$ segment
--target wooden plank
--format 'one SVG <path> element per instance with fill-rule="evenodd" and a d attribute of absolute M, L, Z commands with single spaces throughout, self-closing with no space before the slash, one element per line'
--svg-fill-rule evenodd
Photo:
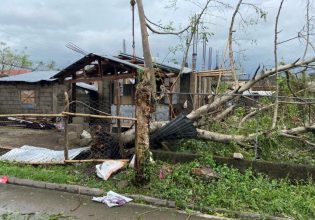
<path fill-rule="evenodd" d="M 132 74 L 127 74 L 111 75 L 104 75 L 103 78 L 101 77 L 82 78 L 80 78 L 68 80 L 66 82 L 74 83 L 81 82 L 92 82 L 104 80 L 116 80 L 120 79 L 133 78 L 135 77 L 135 73 L 130 73 Z"/>
<path fill-rule="evenodd" d="M 67 115 L 64 119 L 64 136 L 65 140 L 64 151 L 64 159 L 67 160 L 69 159 L 69 152 L 68 154 L 69 145 L 68 130 L 69 118 Z M 65 97 L 65 108 L 63 108 L 67 111 L 69 111 L 69 97 L 67 92 L 64 93 Z"/>
<path fill-rule="evenodd" d="M 222 77 L 227 76 L 232 76 L 232 74 L 230 73 L 198 73 L 197 76 L 200 77 L 213 77 L 224 76 Z"/>
<path fill-rule="evenodd" d="M 89 114 L 77 113 L 63 112 L 61 113 L 66 116 L 70 116 L 87 117 L 103 119 L 108 119 L 125 120 L 135 121 L 138 119 L 134 118 L 126 117 L 116 116 L 112 116 L 96 115 Z"/>

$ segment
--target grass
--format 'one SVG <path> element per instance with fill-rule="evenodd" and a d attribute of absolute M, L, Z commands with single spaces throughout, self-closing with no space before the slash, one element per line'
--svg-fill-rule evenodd
<path fill-rule="evenodd" d="M 225 209 L 233 211 L 243 211 L 256 212 L 265 215 L 281 216 L 284 217 L 289 216 L 298 219 L 315 219 L 315 186 L 312 181 L 304 182 L 291 183 L 287 180 L 271 180 L 267 177 L 262 175 L 254 175 L 250 169 L 244 174 L 239 173 L 236 169 L 215 165 L 211 157 L 204 157 L 197 161 L 181 164 L 171 165 L 172 171 L 165 179 L 160 180 L 158 175 L 163 166 L 168 165 L 158 161 L 150 167 L 151 179 L 150 183 L 144 187 L 138 188 L 131 184 L 134 175 L 133 170 L 127 169 L 115 175 L 108 181 L 103 181 L 94 175 L 94 164 L 87 164 L 67 166 L 25 166 L 4 162 L 0 162 L 0 174 L 24 178 L 57 183 L 77 184 L 85 186 L 102 188 L 105 190 L 113 190 L 122 193 L 143 194 L 165 199 L 175 200 L 178 207 L 184 209 L 194 204 L 194 209 L 206 211 L 211 214 L 220 214 L 219 209 Z M 191 169 L 200 166 L 211 166 L 222 177 L 217 181 L 208 181 L 196 176 L 192 174 Z M 124 188 L 118 188 L 117 183 L 123 180 L 127 180 L 130 184 Z"/>
<path fill-rule="evenodd" d="M 307 146 L 299 141 L 293 140 L 287 138 L 275 137 L 259 137 L 258 142 L 258 155 L 260 160 L 295 164 L 301 164 L 306 165 L 315 166 L 315 151 L 314 147 Z M 208 141 L 197 139 L 184 139 L 180 140 L 172 141 L 165 143 L 169 146 L 177 146 L 175 147 L 170 147 L 172 151 L 179 152 L 185 152 L 203 154 L 211 154 L 217 156 L 227 157 L 231 157 L 235 152 L 242 153 L 245 159 L 250 160 L 254 159 L 255 151 L 254 147 L 245 148 L 236 143 L 220 143 L 212 141 Z M 313 139 L 315 135 L 309 134 Z"/>

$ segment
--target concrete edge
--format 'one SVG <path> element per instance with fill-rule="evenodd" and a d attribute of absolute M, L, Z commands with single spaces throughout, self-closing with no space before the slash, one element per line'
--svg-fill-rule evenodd
<path fill-rule="evenodd" d="M 22 179 L 14 177 L 9 177 L 8 184 L 18 185 L 43 189 L 56 190 L 71 193 L 89 196 L 101 196 L 105 194 L 105 192 L 103 189 L 86 187 L 84 186 L 63 184 L 53 183 L 41 181 L 37 181 L 28 179 Z M 128 194 L 124 194 L 124 195 L 133 199 L 142 201 L 150 205 L 163 207 L 170 208 L 177 208 L 175 202 L 176 201 L 161 199 L 157 198 L 143 195 Z M 233 211 L 222 209 L 217 209 L 218 212 L 226 213 L 235 215 L 241 218 L 254 219 L 280 220 L 290 220 L 293 218 L 286 218 L 270 216 L 265 216 L 260 214 L 254 213 L 243 212 Z M 215 220 L 228 220 L 232 218 L 221 217 L 205 214 L 198 211 L 194 211 L 193 214 L 202 217 L 209 218 Z M 205 209 L 203 211 L 217 211 L 215 210 Z M 194 209 L 194 206 L 190 205 L 189 208 Z"/>

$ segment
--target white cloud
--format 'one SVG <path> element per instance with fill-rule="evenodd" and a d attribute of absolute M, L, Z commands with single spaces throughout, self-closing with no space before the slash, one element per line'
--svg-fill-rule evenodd
<path fill-rule="evenodd" d="M 115 54 L 122 49 L 122 40 L 126 39 L 129 53 L 131 50 L 131 12 L 129 1 L 123 0 L 108 1 L 86 0 L 69 0 L 65 1 L 59 0 L 50 1 L 40 0 L 2 0 L 0 11 L 0 41 L 6 42 L 15 49 L 21 49 L 27 46 L 32 58 L 36 60 L 50 61 L 55 60 L 62 68 L 82 56 L 68 49 L 64 46 L 69 41 L 73 42 L 89 52 L 96 52 L 102 54 Z M 272 0 L 260 1 L 256 0 L 253 2 L 259 2 L 260 6 L 268 11 L 267 20 L 249 28 L 245 34 L 238 30 L 235 34 L 236 39 L 241 39 L 242 47 L 238 48 L 235 44 L 236 50 L 245 49 L 248 60 L 244 63 L 248 72 L 254 70 L 258 64 L 272 65 L 273 61 L 273 52 L 274 22 L 279 2 Z M 187 1 L 178 1 L 178 10 L 164 8 L 169 0 L 144 0 L 146 15 L 155 22 L 161 21 L 165 23 L 172 21 L 183 26 L 187 25 L 189 17 L 195 12 L 200 10 L 197 6 Z M 280 20 L 280 28 L 279 40 L 284 40 L 296 35 L 304 24 L 305 4 L 303 0 L 296 1 L 285 1 Z M 216 34 L 209 39 L 209 45 L 222 54 L 225 48 L 229 23 L 232 11 L 218 10 L 212 7 L 208 16 L 209 30 Z M 158 54 L 162 59 L 167 55 L 169 47 L 178 44 L 178 38 L 173 36 L 164 36 L 149 34 L 153 57 Z M 298 40 L 279 46 L 279 57 L 290 60 L 301 56 L 302 45 Z M 136 12 L 136 40 L 137 54 L 142 56 L 138 17 Z M 243 16 L 250 16 L 254 10 L 243 10 Z M 257 40 L 257 45 L 250 44 L 251 39 Z M 176 58 L 180 59 L 182 55 L 178 54 Z"/>

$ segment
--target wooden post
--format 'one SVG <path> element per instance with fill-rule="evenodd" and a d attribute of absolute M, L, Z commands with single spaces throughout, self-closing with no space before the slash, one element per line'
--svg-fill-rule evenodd
<path fill-rule="evenodd" d="M 119 116 L 120 114 L 121 97 L 121 90 L 119 80 L 116 80 L 115 82 L 116 98 L 116 116 Z M 121 120 L 119 119 L 117 119 L 117 128 L 118 138 L 120 153 L 122 157 L 124 154 L 124 150 L 123 145 L 121 141 Z M 116 70 L 115 71 L 116 73 Z"/>
<path fill-rule="evenodd" d="M 64 156 L 65 160 L 69 160 L 68 151 L 69 145 L 68 134 L 68 130 L 69 116 L 65 116 L 64 119 L 64 127 L 65 137 L 64 152 Z M 65 111 L 69 112 L 69 97 L 67 92 L 64 93 L 65 97 Z"/>
<path fill-rule="evenodd" d="M 76 101 L 77 97 L 76 99 L 76 83 L 72 83 L 71 86 L 71 102 Z M 76 104 L 75 102 L 71 104 L 71 112 L 76 113 Z M 74 74 L 73 73 L 72 77 L 75 81 L 76 78 L 76 75 Z"/>
<path fill-rule="evenodd" d="M 196 95 L 198 91 L 198 74 L 195 72 L 193 72 L 194 80 L 194 88 L 192 89 L 195 89 L 191 92 L 196 93 L 193 95 L 194 105 L 194 110 L 198 108 L 198 96 Z"/>

